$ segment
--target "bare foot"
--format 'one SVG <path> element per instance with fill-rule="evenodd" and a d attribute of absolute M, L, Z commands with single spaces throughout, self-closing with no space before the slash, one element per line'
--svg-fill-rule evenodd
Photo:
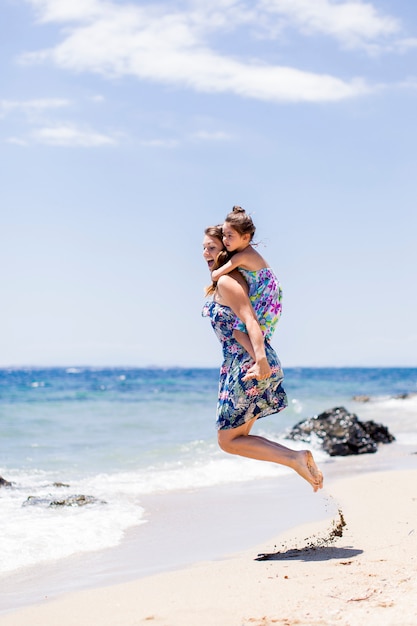
<path fill-rule="evenodd" d="M 299 461 L 294 469 L 308 482 L 312 485 L 314 492 L 316 492 L 323 487 L 323 475 L 317 466 L 314 460 L 313 456 L 311 452 L 307 450 L 299 451 L 298 457 Z"/>

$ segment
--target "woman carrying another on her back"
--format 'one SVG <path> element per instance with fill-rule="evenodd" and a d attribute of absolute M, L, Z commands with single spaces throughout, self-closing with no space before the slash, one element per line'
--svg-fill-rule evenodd
<path fill-rule="evenodd" d="M 213 299 L 204 306 L 203 315 L 209 317 L 213 328 L 222 345 L 223 353 L 223 363 L 220 370 L 219 392 L 217 410 L 218 444 L 227 453 L 259 460 L 268 461 L 287 466 L 293 469 L 310 484 L 315 492 L 323 486 L 323 477 L 309 450 L 296 451 L 263 437 L 249 434 L 257 419 L 280 411 L 287 406 L 287 397 L 282 385 L 283 373 L 277 354 L 268 341 L 264 340 L 259 324 L 248 296 L 248 285 L 238 270 L 233 271 L 220 277 L 217 284 L 213 283 L 207 290 L 207 295 L 212 295 Z M 203 255 L 211 272 L 229 259 L 223 246 L 221 225 L 206 228 L 203 244 Z M 232 335 L 237 317 L 246 325 L 247 338 L 244 348 Z"/>

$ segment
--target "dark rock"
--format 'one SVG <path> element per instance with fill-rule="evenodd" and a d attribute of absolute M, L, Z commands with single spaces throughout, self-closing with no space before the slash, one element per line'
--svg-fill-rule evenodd
<path fill-rule="evenodd" d="M 378 397 L 373 397 L 365 395 L 357 395 L 352 398 L 355 402 L 360 402 L 364 403 L 369 402 L 373 400 L 378 400 Z M 415 397 L 417 394 L 414 392 L 404 392 L 406 393 L 401 393 L 396 395 L 390 396 L 390 398 L 395 399 L 401 400 L 404 399 L 409 399 Z"/>
<path fill-rule="evenodd" d="M 12 486 L 12 483 L 8 481 L 7 480 L 0 476 L 0 487 L 8 487 Z"/>
<path fill-rule="evenodd" d="M 83 506 L 88 504 L 92 504 L 96 503 L 105 504 L 105 502 L 99 500 L 93 496 L 85 495 L 72 495 L 62 499 L 54 499 L 51 497 L 45 497 L 29 496 L 23 504 L 24 506 L 33 505 L 37 505 L 49 507 L 78 506 Z"/>
<path fill-rule="evenodd" d="M 55 487 L 59 487 L 57 488 L 65 487 L 67 488 L 71 485 L 60 482 L 54 482 L 53 485 Z"/>
<path fill-rule="evenodd" d="M 415 397 L 417 394 L 412 392 L 407 393 L 407 392 L 405 393 L 398 394 L 392 397 L 395 399 L 409 399 Z"/>
<path fill-rule="evenodd" d="M 73 495 L 60 500 L 55 500 L 51 501 L 50 506 L 54 507 L 63 506 L 84 506 L 88 504 L 99 503 L 104 503 L 93 496 L 83 495 Z"/>
<path fill-rule="evenodd" d="M 359 419 L 358 422 L 375 443 L 390 443 L 395 441 L 395 437 L 390 433 L 387 427 L 381 424 L 375 422 L 371 420 L 363 422 L 359 422 Z"/>
<path fill-rule="evenodd" d="M 379 443 L 389 443 L 396 440 L 386 427 L 373 421 L 361 422 L 355 414 L 349 412 L 343 407 L 338 407 L 324 412 L 317 416 L 303 421 L 295 425 L 287 436 L 288 439 L 303 441 L 311 443 L 312 438 L 320 439 L 323 449 L 331 456 L 345 456 L 376 452 Z"/>

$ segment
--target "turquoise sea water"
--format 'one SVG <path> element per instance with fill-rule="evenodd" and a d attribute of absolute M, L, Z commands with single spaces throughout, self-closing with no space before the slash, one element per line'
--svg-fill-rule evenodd
<path fill-rule="evenodd" d="M 144 495 L 212 486 L 290 473 L 286 468 L 226 455 L 218 449 L 214 424 L 218 376 L 218 369 L 51 368 L 47 369 L 0 369 L 0 475 L 13 483 L 12 488 L 0 488 L 0 522 L 2 526 L 2 549 L 0 559 L 0 574 L 70 555 L 113 546 L 121 542 L 127 530 L 144 522 L 146 512 L 141 501 Z M 289 407 L 281 414 L 261 419 L 255 427 L 257 434 L 263 434 L 285 443 L 285 431 L 298 421 L 336 406 L 345 406 L 362 418 L 385 423 L 397 438 L 397 445 L 409 446 L 417 443 L 417 369 L 361 368 L 338 369 L 290 368 L 285 371 L 285 387 L 289 397 Z M 93 496 L 98 502 L 82 507 L 53 508 L 47 505 L 50 500 L 81 494 Z M 371 402 L 363 403 L 352 399 L 360 395 L 371 396 Z M 314 453 L 320 462 L 326 463 L 326 455 L 318 450 Z M 30 505 L 27 499 L 31 496 L 38 498 L 39 505 Z M 55 486 L 59 481 L 68 487 Z"/>

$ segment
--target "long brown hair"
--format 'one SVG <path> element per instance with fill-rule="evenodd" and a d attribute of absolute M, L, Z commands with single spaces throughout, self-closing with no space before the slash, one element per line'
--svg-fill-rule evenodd
<path fill-rule="evenodd" d="M 222 225 L 217 225 L 215 226 L 210 226 L 205 229 L 204 234 L 207 236 L 218 239 L 223 245 L 223 240 Z M 230 256 L 227 250 L 223 249 L 218 255 L 212 268 L 212 270 L 217 269 L 223 265 L 229 260 Z M 213 295 L 216 289 L 217 281 L 213 281 L 211 285 L 210 285 L 205 288 L 205 295 L 208 296 Z"/>

